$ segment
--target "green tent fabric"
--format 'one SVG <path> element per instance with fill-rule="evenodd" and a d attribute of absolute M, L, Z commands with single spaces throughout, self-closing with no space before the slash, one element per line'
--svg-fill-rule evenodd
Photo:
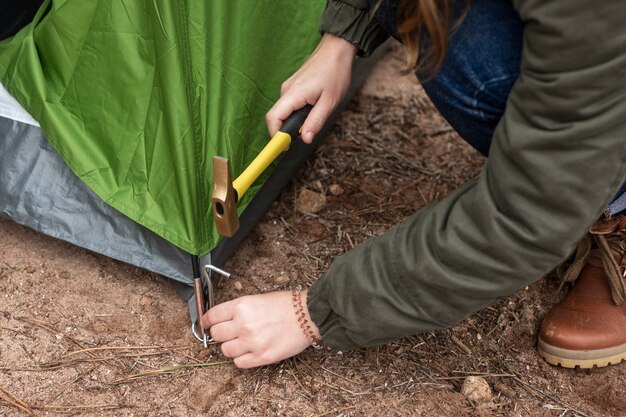
<path fill-rule="evenodd" d="M 0 43 L 0 80 L 7 89 L 41 125 L 51 143 L 76 175 L 106 202 L 127 216 L 189 253 L 202 256 L 215 247 L 219 239 L 211 215 L 212 155 L 229 157 L 232 171 L 239 174 L 268 141 L 263 115 L 278 97 L 280 85 L 310 53 L 319 39 L 317 27 L 325 2 L 321 0 L 227 0 L 207 1 L 47 0 L 33 22 L 12 38 Z M 256 192 L 262 179 L 244 197 L 239 206 L 242 211 Z"/>

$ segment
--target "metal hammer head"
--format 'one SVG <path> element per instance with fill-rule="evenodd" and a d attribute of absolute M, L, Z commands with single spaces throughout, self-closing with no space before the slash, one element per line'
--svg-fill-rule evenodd
<path fill-rule="evenodd" d="M 237 194 L 233 186 L 228 159 L 214 155 L 213 160 L 213 179 L 214 183 L 212 201 L 213 215 L 217 229 L 220 235 L 227 237 L 233 236 L 239 228 L 239 218 L 236 205 L 238 198 Z"/>

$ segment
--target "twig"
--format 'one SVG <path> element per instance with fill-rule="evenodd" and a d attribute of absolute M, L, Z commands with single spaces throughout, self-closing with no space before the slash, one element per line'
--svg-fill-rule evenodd
<path fill-rule="evenodd" d="M 29 338 L 32 340 L 35 340 L 36 338 L 34 336 L 20 330 L 15 329 L 7 327 L 1 326 L 0 325 L 0 329 L 1 329 L 13 332 L 17 334 L 19 334 Z"/>
<path fill-rule="evenodd" d="M 0 400 L 2 401 L 8 405 L 19 409 L 27 413 L 32 416 L 34 416 L 35 415 L 31 409 L 25 407 L 20 404 L 5 397 L 1 394 L 0 395 Z"/>
<path fill-rule="evenodd" d="M 319 242 L 335 235 L 335 233 L 333 232 L 314 240 L 307 242 L 305 242 L 309 245 Z"/>
<path fill-rule="evenodd" d="M 64 412 L 91 411 L 96 410 L 109 410 L 121 408 L 123 406 L 120 404 L 96 404 L 94 405 L 79 405 L 75 406 L 69 405 L 35 405 L 31 407 L 34 409 L 47 411 Z"/>
<path fill-rule="evenodd" d="M 357 396 L 366 395 L 370 393 L 369 391 L 359 392 L 355 392 L 348 389 L 340 386 L 338 385 L 334 385 L 327 383 L 323 381 L 320 381 L 321 384 L 333 389 L 338 389 L 346 392 L 352 395 Z"/>
<path fill-rule="evenodd" d="M 0 386 L 0 390 L 10 397 L 8 398 L 4 396 L 5 395 L 0 394 L 0 399 L 8 404 L 21 410 L 33 416 L 34 414 L 31 407 L 18 397 L 6 388 Z"/>
<path fill-rule="evenodd" d="M 97 365 L 96 365 L 85 371 L 81 372 L 71 381 L 63 385 L 61 389 L 53 397 L 54 400 L 58 399 L 69 387 L 83 377 L 89 374 L 95 370 Z"/>
<path fill-rule="evenodd" d="M 368 195 L 375 199 L 379 202 L 385 199 L 385 196 L 378 195 L 370 192 L 364 189 L 364 188 L 357 184 L 355 184 L 347 180 L 344 180 L 344 184 L 345 184 L 358 191 Z"/>
<path fill-rule="evenodd" d="M 471 355 L 472 353 L 471 349 L 466 345 L 457 337 L 455 335 L 451 335 L 451 341 L 454 343 L 466 353 L 466 354 Z"/>
<path fill-rule="evenodd" d="M 453 132 L 454 130 L 451 128 L 447 127 L 426 135 L 430 138 L 433 138 L 438 136 Z"/>
<path fill-rule="evenodd" d="M 36 368 L 23 368 L 15 369 L 13 370 L 30 371 L 47 371 L 74 366 L 83 363 L 96 363 L 100 362 L 104 363 L 111 364 L 111 361 L 119 360 L 125 358 L 149 357 L 160 356 L 169 352 L 152 352 L 154 353 L 132 354 L 126 354 L 114 356 L 106 356 L 102 357 L 94 356 L 87 358 L 79 358 L 41 363 L 36 365 Z"/>
<path fill-rule="evenodd" d="M 504 373 L 500 374 L 494 373 L 496 374 L 486 373 L 468 373 L 459 376 L 437 377 L 433 378 L 436 380 L 457 380 L 464 379 L 470 376 L 480 376 L 485 378 L 492 377 L 515 377 L 515 375 L 514 374 L 510 374 Z"/>
<path fill-rule="evenodd" d="M 399 188 L 392 193 L 391 192 L 391 196 L 395 196 L 401 193 L 408 188 L 409 188 L 417 184 L 421 181 L 422 181 L 422 178 L 418 178 Z"/>
<path fill-rule="evenodd" d="M 69 352 L 62 357 L 72 356 L 80 353 L 84 353 L 100 351 L 107 350 L 144 350 L 159 349 L 170 350 L 185 349 L 197 347 L 194 343 L 189 345 L 171 346 L 149 345 L 151 346 L 104 346 L 91 348 L 87 348 Z M 216 342 L 212 342 L 209 344 L 216 344 Z"/>
<path fill-rule="evenodd" d="M 355 245 L 352 240 L 349 234 L 350 233 L 345 232 L 345 235 L 352 249 L 356 248 L 355 247 Z"/>
<path fill-rule="evenodd" d="M 424 203 L 424 205 L 428 205 L 429 203 L 429 202 L 424 195 L 422 191 L 421 186 L 420 188 L 418 184 L 417 188 L 420 195 Z"/>
<path fill-rule="evenodd" d="M 191 364 L 176 365 L 171 367 L 155 370 L 134 374 L 123 377 L 112 381 L 108 384 L 115 385 L 132 381 L 143 378 L 148 377 L 160 376 L 174 373 L 182 369 L 193 368 L 216 366 L 230 364 L 234 361 L 223 361 L 221 362 L 195 363 Z"/>
<path fill-rule="evenodd" d="M 547 394 L 540 390 L 531 386 L 531 385 L 527 383 L 517 376 L 511 377 L 515 381 L 532 394 L 533 394 L 541 398 L 546 398 L 565 408 L 574 413 L 582 417 L 589 417 L 588 415 L 574 408 L 568 404 L 558 399 L 551 395 Z"/>
<path fill-rule="evenodd" d="M 15 401 L 23 406 L 28 408 L 28 405 L 22 400 L 6 388 L 0 386 L 0 391 L 4 392 L 6 394 L 10 397 Z"/>
<path fill-rule="evenodd" d="M 320 366 L 321 369 L 335 376 L 353 384 L 360 385 L 362 385 L 362 383 L 357 381 L 352 380 L 346 377 L 336 373 L 322 366 Z"/>
<path fill-rule="evenodd" d="M 307 395 L 309 399 L 312 398 L 313 398 L 313 394 L 303 386 L 303 385 L 297 377 L 294 371 L 290 368 L 287 369 L 287 370 L 289 374 L 293 377 L 296 382 L 302 389 Z"/>
<path fill-rule="evenodd" d="M 26 317 L 15 317 L 16 320 L 19 320 L 41 328 L 46 330 L 56 335 L 59 335 L 64 338 L 68 340 L 82 350 L 89 350 L 84 345 L 73 338 L 57 330 L 50 326 L 46 323 L 42 321 Z M 98 356 L 91 352 L 86 352 L 86 354 L 94 358 Z M 104 361 L 111 366 L 116 366 L 115 364 L 107 361 Z"/>
<path fill-rule="evenodd" d="M 297 232 L 294 228 L 294 227 L 289 224 L 288 223 L 281 215 L 280 218 L 281 221 L 290 233 L 295 234 L 297 234 Z"/>

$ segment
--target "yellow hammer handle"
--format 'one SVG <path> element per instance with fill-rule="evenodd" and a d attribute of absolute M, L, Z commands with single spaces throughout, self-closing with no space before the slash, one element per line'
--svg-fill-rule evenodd
<path fill-rule="evenodd" d="M 287 133 L 279 131 L 272 138 L 263 149 L 244 171 L 233 182 L 233 187 L 237 193 L 237 198 L 239 201 L 248 189 L 265 170 L 281 153 L 287 149 L 292 140 L 291 136 Z"/>

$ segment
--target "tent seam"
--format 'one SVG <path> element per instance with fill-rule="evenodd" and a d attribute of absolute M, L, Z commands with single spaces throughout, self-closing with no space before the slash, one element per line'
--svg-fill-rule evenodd
<path fill-rule="evenodd" d="M 204 227 L 202 202 L 207 201 L 203 191 L 202 182 L 197 179 L 202 178 L 200 167 L 202 163 L 202 156 L 200 143 L 201 132 L 198 131 L 200 125 L 193 101 L 193 91 L 190 90 L 192 84 L 191 53 L 188 32 L 188 26 L 186 20 L 187 11 L 186 6 L 186 1 L 177 2 L 177 7 L 179 22 L 179 34 L 181 38 L 181 50 L 185 90 L 190 117 L 194 155 L 194 170 L 196 177 L 196 195 L 197 197 L 195 218 L 200 220 L 201 225 L 191 225 L 200 228 L 195 232 L 199 234 L 201 242 L 206 242 L 208 239 L 206 227 Z"/>

